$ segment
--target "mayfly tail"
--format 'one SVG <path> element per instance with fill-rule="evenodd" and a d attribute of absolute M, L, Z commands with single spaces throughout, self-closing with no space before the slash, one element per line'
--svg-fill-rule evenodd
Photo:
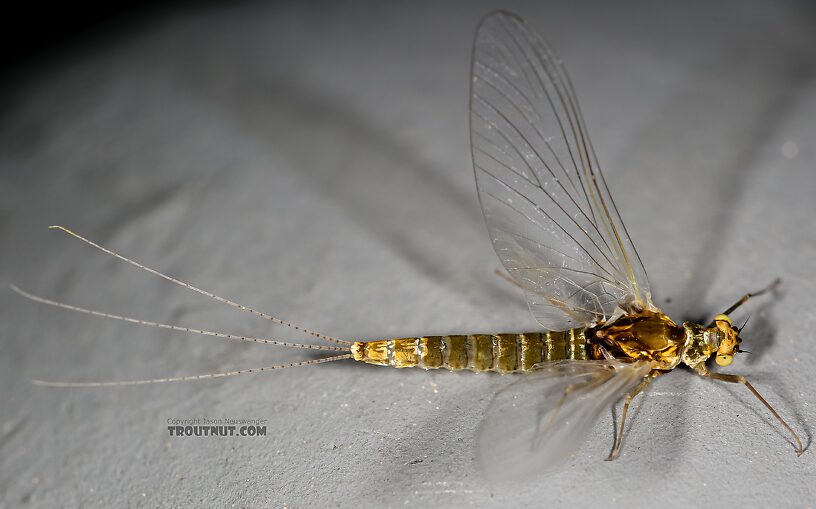
<path fill-rule="evenodd" d="M 124 381 L 94 382 L 57 382 L 37 380 L 31 380 L 36 385 L 50 387 L 76 387 L 80 388 L 97 387 L 110 387 L 134 385 L 143 385 L 170 382 L 188 381 L 217 378 L 281 369 L 324 363 L 342 360 L 351 358 L 352 354 L 344 354 L 335 356 L 290 363 L 257 368 L 252 368 L 225 372 L 164 378 Z"/>
<path fill-rule="evenodd" d="M 264 338 L 257 338 L 205 330 L 138 319 L 85 308 L 40 297 L 29 293 L 13 285 L 9 285 L 11 289 L 27 299 L 44 304 L 90 315 L 118 320 L 134 324 L 150 326 L 171 330 L 198 334 L 222 338 L 230 340 L 241 341 L 279 346 L 305 349 L 329 351 L 348 352 L 348 347 L 316 345 L 287 342 Z"/>
<path fill-rule="evenodd" d="M 217 295 L 162 273 L 123 256 L 89 240 L 63 226 L 56 225 L 48 227 L 51 229 L 58 229 L 76 238 L 97 249 L 134 266 L 171 282 L 200 294 L 229 305 L 256 315 L 278 324 L 286 326 L 313 336 L 328 342 L 344 345 L 351 345 L 352 342 L 338 339 L 295 325 L 291 323 Z"/>

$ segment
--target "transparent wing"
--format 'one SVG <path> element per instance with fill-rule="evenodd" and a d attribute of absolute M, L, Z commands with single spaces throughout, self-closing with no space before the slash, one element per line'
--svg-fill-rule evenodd
<path fill-rule="evenodd" d="M 613 359 L 608 361 L 558 361 L 539 365 L 539 369 L 525 375 L 496 394 L 490 404 L 478 436 L 477 455 L 482 470 L 488 478 L 500 481 L 515 481 L 527 479 L 556 469 L 569 459 L 570 454 L 579 446 L 602 412 L 635 387 L 651 369 L 651 364 L 646 362 L 624 363 Z"/>
<path fill-rule="evenodd" d="M 477 29 L 473 52 L 471 92 L 471 148 L 480 201 L 495 250 L 507 270 L 527 291 L 530 308 L 537 320 L 547 328 L 557 330 L 594 324 L 608 319 L 617 312 L 652 308 L 646 272 L 623 224 L 599 168 L 570 80 L 562 63 L 545 42 L 516 16 L 505 12 L 495 12 L 485 17 Z"/>

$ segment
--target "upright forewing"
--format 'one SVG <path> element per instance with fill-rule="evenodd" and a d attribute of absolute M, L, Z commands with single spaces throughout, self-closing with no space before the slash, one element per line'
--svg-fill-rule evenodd
<path fill-rule="evenodd" d="M 646 273 L 616 209 L 597 163 L 572 86 L 561 61 L 540 37 L 527 27 L 520 18 L 506 12 L 496 12 L 485 17 L 478 27 L 473 51 L 471 93 L 471 146 L 479 198 L 496 252 L 509 272 L 527 291 L 530 308 L 537 320 L 546 327 L 556 329 L 590 325 L 607 319 L 617 312 L 652 307 Z"/>
<path fill-rule="evenodd" d="M 519 481 L 550 472 L 560 467 L 579 446 L 598 419 L 601 413 L 634 388 L 650 372 L 651 364 L 646 362 L 624 363 L 617 361 L 578 361 L 568 360 L 542 364 L 537 371 L 524 375 L 518 380 L 496 394 L 487 411 L 478 437 L 477 454 L 482 470 L 488 478 L 501 481 Z"/>

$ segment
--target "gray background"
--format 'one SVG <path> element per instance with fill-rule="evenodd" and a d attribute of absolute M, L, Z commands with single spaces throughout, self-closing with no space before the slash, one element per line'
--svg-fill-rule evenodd
<path fill-rule="evenodd" d="M 142 262 L 225 296 L 341 338 L 368 339 L 403 335 L 535 330 L 521 294 L 491 273 L 498 265 L 483 226 L 474 190 L 467 135 L 468 52 L 476 23 L 495 3 L 356 4 L 264 4 L 172 10 L 23 74 L 5 90 L 1 128 L 0 281 L 71 303 L 144 318 L 282 339 L 309 339 L 186 291 L 101 254 L 45 226 L 59 222 Z M 298 351 L 239 344 L 117 323 L 36 305 L 4 290 L 0 294 L 0 427 L 0 500 L 4 506 L 270 506 L 622 507 L 753 506 L 812 507 L 816 499 L 814 451 L 797 458 L 785 432 L 746 390 L 708 381 L 681 370 L 659 379 L 639 404 L 619 462 L 602 462 L 612 444 L 612 416 L 604 416 L 572 461 L 553 477 L 516 486 L 492 486 L 481 479 L 473 460 L 477 425 L 501 377 L 378 368 L 348 362 L 219 380 L 114 389 L 65 390 L 34 387 L 30 378 L 91 381 L 213 372 L 310 357 Z M 815 12 L 806 2 L 714 2 L 676 9 L 647 2 L 602 6 L 576 1 L 568 7 L 532 3 L 507 5 L 549 38 L 569 66 L 610 186 L 650 274 L 657 303 L 678 320 L 711 316 L 745 292 L 782 276 L 782 292 L 750 304 L 744 347 L 755 353 L 737 357 L 730 371 L 746 374 L 808 442 L 816 408 L 813 386 L 816 318 L 816 174 Z M 166 419 L 193 417 L 268 418 L 269 437 L 261 438 L 170 438 Z M 781 146 L 796 142 L 797 157 L 785 157 Z"/>

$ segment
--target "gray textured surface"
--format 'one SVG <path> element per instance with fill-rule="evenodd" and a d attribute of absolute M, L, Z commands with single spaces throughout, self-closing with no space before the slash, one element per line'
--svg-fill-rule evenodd
<path fill-rule="evenodd" d="M 467 143 L 467 80 L 470 39 L 478 18 L 495 4 L 382 6 L 355 3 L 326 8 L 254 5 L 166 16 L 40 70 L 10 89 L 0 132 L 2 191 L 0 279 L 51 297 L 119 313 L 235 332 L 289 338 L 297 336 L 109 259 L 44 226 L 62 222 L 127 255 L 220 294 L 338 337 L 371 338 L 416 334 L 516 330 L 535 328 L 521 296 L 491 273 L 497 265 L 476 202 Z M 302 354 L 129 326 L 35 305 L 1 291 L 0 502 L 5 506 L 384 506 L 511 507 L 529 505 L 581 507 L 709 506 L 812 507 L 816 498 L 814 452 L 796 458 L 784 432 L 748 393 L 678 371 L 658 380 L 638 407 L 619 462 L 603 462 L 612 441 L 611 416 L 603 418 L 573 461 L 548 480 L 514 487 L 490 486 L 480 479 L 473 462 L 473 437 L 497 377 L 387 369 L 343 363 L 216 381 L 102 390 L 50 390 L 29 385 L 30 378 L 101 380 L 199 373 L 263 365 Z M 580 2 L 568 8 L 510 5 L 550 39 L 569 65 L 613 193 L 649 271 L 659 305 L 678 320 L 717 312 L 742 293 L 781 275 L 786 285 L 778 297 L 753 303 L 744 346 L 755 354 L 738 357 L 731 370 L 747 374 L 808 441 L 816 407 L 813 385 L 816 317 L 816 166 L 815 14 L 802 3 L 723 3 L 687 10 L 656 9 L 648 2 L 603 8 Z M 166 419 L 201 417 L 268 418 L 270 435 L 264 438 L 168 438 Z M 799 146 L 796 158 L 784 157 L 781 146 L 790 140 Z"/>

